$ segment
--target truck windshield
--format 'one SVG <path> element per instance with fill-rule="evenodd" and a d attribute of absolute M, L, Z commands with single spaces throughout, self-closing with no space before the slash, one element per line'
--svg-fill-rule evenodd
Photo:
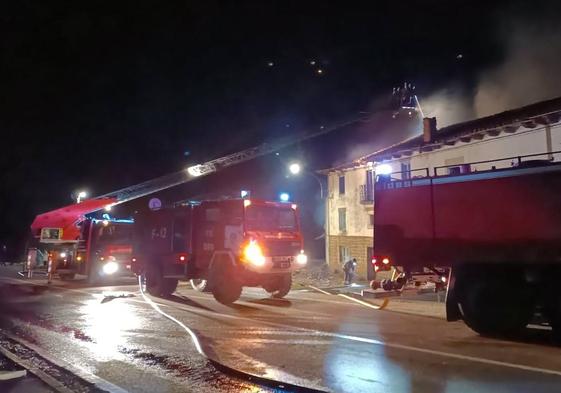
<path fill-rule="evenodd" d="M 295 211 L 290 208 L 283 208 L 268 206 L 259 206 L 251 205 L 246 208 L 245 218 L 247 230 L 284 230 L 291 231 L 297 229 L 297 225 Z"/>
<path fill-rule="evenodd" d="M 105 243 L 115 243 L 113 244 L 122 243 L 130 243 L 132 236 L 132 225 L 109 225 L 107 226 L 100 226 L 98 230 L 98 241 Z"/>

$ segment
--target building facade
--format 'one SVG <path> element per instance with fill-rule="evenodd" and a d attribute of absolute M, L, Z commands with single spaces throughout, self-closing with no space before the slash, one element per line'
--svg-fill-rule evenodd
<path fill-rule="evenodd" d="M 360 158 L 349 164 L 322 171 L 328 178 L 328 191 L 326 209 L 326 254 L 327 262 L 333 270 L 340 269 L 345 260 L 354 257 L 358 262 L 358 275 L 366 278 L 374 245 L 373 230 L 375 207 L 373 202 L 375 171 L 391 172 L 392 177 L 407 179 L 415 177 L 434 176 L 503 168 L 518 165 L 530 165 L 532 160 L 561 161 L 561 97 L 495 115 L 438 129 L 436 127 L 436 119 L 423 119 L 422 134 Z"/>

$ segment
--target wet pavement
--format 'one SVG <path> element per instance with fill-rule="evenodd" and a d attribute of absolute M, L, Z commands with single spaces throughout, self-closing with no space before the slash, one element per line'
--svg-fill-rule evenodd
<path fill-rule="evenodd" d="M 531 331 L 514 341 L 480 337 L 459 322 L 449 323 L 437 318 L 375 310 L 342 297 L 303 290 L 291 292 L 284 300 L 269 299 L 262 289 L 245 289 L 241 300 L 231 307 L 220 305 L 210 295 L 193 291 L 185 284 L 181 284 L 177 293 L 169 299 L 151 298 L 160 309 L 181 323 L 183 327 L 160 314 L 144 300 L 136 285 L 127 285 L 87 288 L 76 285 L 64 288 L 54 287 L 18 298 L 10 311 L 10 326 L 3 330 L 25 340 L 51 356 L 83 372 L 129 392 L 238 392 L 283 391 L 224 369 L 200 355 L 185 326 L 195 333 L 204 352 L 218 363 L 253 375 L 319 390 L 343 392 L 502 392 L 521 391 L 544 392 L 558 391 L 561 384 L 561 349 L 550 344 L 549 330 Z"/>

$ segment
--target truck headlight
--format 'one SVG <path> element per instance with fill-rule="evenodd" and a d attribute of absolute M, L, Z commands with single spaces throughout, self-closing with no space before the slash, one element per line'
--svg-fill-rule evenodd
<path fill-rule="evenodd" d="M 296 262 L 301 265 L 305 265 L 306 264 L 308 259 L 306 254 L 304 254 L 303 250 L 297 255 L 296 260 Z"/>
<path fill-rule="evenodd" d="M 108 275 L 111 275 L 117 272 L 119 268 L 118 262 L 110 261 L 106 263 L 105 263 L 102 268 L 103 272 Z"/>
<path fill-rule="evenodd" d="M 255 240 L 251 240 L 244 250 L 244 256 L 245 260 L 252 264 L 256 266 L 263 266 L 265 263 L 265 258 L 262 251 L 261 247 L 257 243 Z"/>

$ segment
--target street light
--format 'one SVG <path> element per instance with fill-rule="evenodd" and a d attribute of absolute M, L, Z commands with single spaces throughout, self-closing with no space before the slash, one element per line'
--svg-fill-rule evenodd
<path fill-rule="evenodd" d="M 311 171 L 302 171 L 302 166 L 301 164 L 297 162 L 292 162 L 294 163 L 289 164 L 288 168 L 289 172 L 293 175 L 298 175 L 301 173 L 303 173 L 312 177 L 318 182 L 320 189 L 320 198 L 323 199 L 323 185 L 321 179 Z"/>
<path fill-rule="evenodd" d="M 299 174 L 301 170 L 301 166 L 300 164 L 295 162 L 296 163 L 291 163 L 288 168 L 291 174 L 295 175 Z"/>
<path fill-rule="evenodd" d="M 77 203 L 80 203 L 82 199 L 86 198 L 87 197 L 87 193 L 84 191 L 79 191 L 77 194 Z"/>

